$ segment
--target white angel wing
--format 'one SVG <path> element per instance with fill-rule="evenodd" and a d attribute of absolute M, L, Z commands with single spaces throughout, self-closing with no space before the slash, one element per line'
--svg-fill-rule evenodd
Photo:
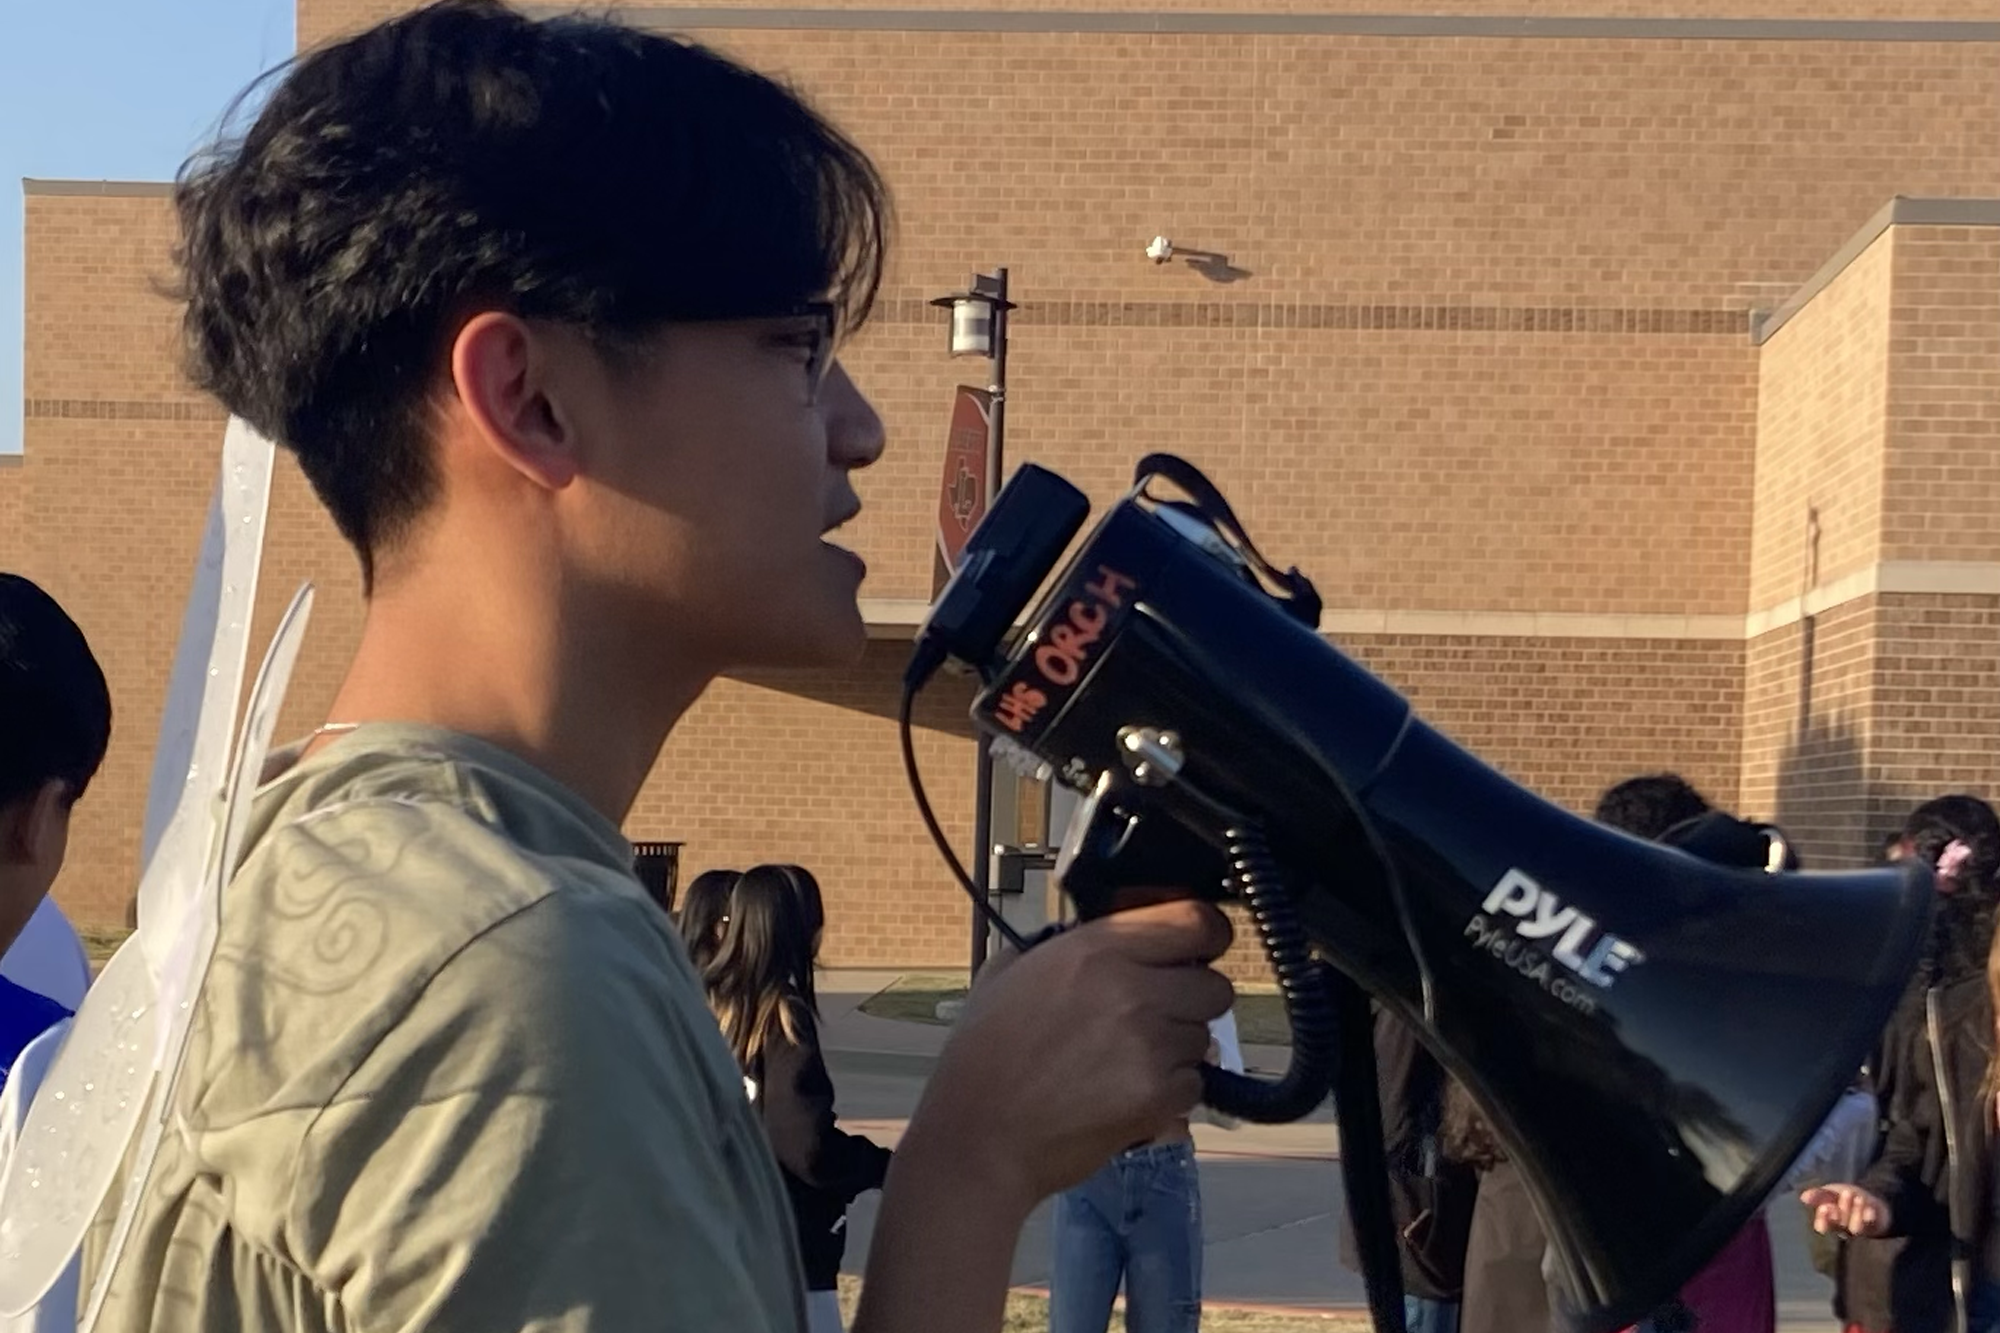
<path fill-rule="evenodd" d="M 122 947 L 85 998 L 31 1108 L 0 1180 L 0 1313 L 19 1315 L 35 1305 L 72 1263 L 85 1230 L 110 1190 L 166 1060 L 173 1024 L 157 1002 L 167 977 L 177 1006 L 190 997 L 188 944 L 206 874 L 218 848 L 225 767 L 242 683 L 267 517 L 274 448 L 246 424 L 232 419 L 225 434 L 221 469 L 169 688 L 144 837 L 144 870 L 139 888 L 139 933 Z"/>
<path fill-rule="evenodd" d="M 137 903 L 138 935 L 161 999 L 171 1008 L 188 977 L 189 911 L 202 889 L 219 834 L 225 775 L 242 692 L 268 515 L 268 501 L 275 449 L 246 423 L 233 417 L 226 431 L 216 507 L 221 521 L 222 577 L 219 583 L 198 579 L 187 608 L 148 803 L 144 838 L 150 841 Z M 202 628 L 208 628 L 209 651 L 201 652 Z M 163 1044 L 169 1025 L 160 1027 Z"/>
<path fill-rule="evenodd" d="M 237 864 L 248 825 L 251 804 L 310 615 L 314 589 L 303 584 L 278 626 L 254 685 L 222 812 L 222 828 L 195 897 L 169 925 L 178 932 L 167 949 L 175 969 L 162 978 L 157 1007 L 157 1060 L 151 1113 L 144 1117 L 111 1236 L 91 1289 L 84 1296 L 80 1333 L 92 1331 L 133 1225 L 139 1200 L 172 1117 L 173 1095 L 185 1058 L 194 1005 L 211 960 L 219 928 L 223 888 Z"/>

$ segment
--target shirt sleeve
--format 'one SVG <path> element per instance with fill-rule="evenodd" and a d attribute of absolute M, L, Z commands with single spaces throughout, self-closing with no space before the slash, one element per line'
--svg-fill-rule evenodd
<path fill-rule="evenodd" d="M 1942 1107 L 1929 1066 L 1927 1037 L 1921 1027 L 1904 1034 L 1890 1121 L 1876 1158 L 1857 1183 L 1889 1204 L 1891 1215 L 1890 1235 L 1908 1235 L 1948 1229 L 1948 1215 L 1944 1204 L 1924 1179 L 1924 1163 L 1937 1155 L 1933 1140 L 1943 1138 Z"/>
<path fill-rule="evenodd" d="M 741 1090 L 740 1076 L 705 1009 L 683 1004 L 677 974 L 660 966 L 616 912 L 557 896 L 520 911 L 478 937 L 432 978 L 304 1134 L 286 1214 L 293 1256 L 357 1327 L 413 1333 L 595 1332 L 601 1330 L 794 1332 L 801 1324 L 795 1244 L 781 1186 Z"/>
<path fill-rule="evenodd" d="M 766 1048 L 762 1060 L 766 1083 L 762 1091 L 764 1124 L 776 1159 L 789 1173 L 807 1185 L 850 1199 L 865 1191 L 882 1187 L 892 1152 L 863 1137 L 839 1130 L 834 1110 L 834 1090 L 809 1017 L 800 1026 L 798 1042 L 786 1040 L 780 1033 Z"/>

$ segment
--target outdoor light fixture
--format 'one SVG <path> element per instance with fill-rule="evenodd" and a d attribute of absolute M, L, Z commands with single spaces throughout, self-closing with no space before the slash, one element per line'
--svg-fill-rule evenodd
<path fill-rule="evenodd" d="M 949 349 L 952 356 L 976 356 L 993 359 L 1003 335 L 996 332 L 1005 312 L 1015 307 L 1007 298 L 1005 270 L 994 275 L 976 274 L 969 290 L 931 300 L 930 305 L 951 310 Z"/>
<path fill-rule="evenodd" d="M 1145 248 L 1145 254 L 1155 265 L 1163 265 L 1176 258 L 1184 259 L 1191 266 L 1213 277 L 1233 270 L 1228 255 L 1219 252 L 1178 247 L 1164 234 L 1153 238 Z"/>

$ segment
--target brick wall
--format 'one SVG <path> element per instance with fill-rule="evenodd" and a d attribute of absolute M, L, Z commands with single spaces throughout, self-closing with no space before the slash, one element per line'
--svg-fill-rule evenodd
<path fill-rule="evenodd" d="M 2000 596 L 1886 594 L 1867 596 L 1756 639 L 1748 645 L 1745 697 L 1744 810 L 1783 822 L 1814 868 L 1864 864 L 1875 857 L 1881 836 L 1897 827 L 1912 806 L 1946 791 L 1969 791 L 1990 800 L 2000 795 L 2000 653 Z"/>
<path fill-rule="evenodd" d="M 1707 19 L 1841 19 L 1981 21 L 1991 19 L 1991 8 L 1979 0 L 1680 0 L 1670 5 L 1654 0 L 1529 0 L 1506 8 L 1509 15 Z M 1091 0 L 1089 11 L 1177 13 L 1336 14 L 1376 15 L 1385 11 L 1368 0 Z M 300 0 L 297 21 L 298 39 L 302 49 L 413 7 L 398 0 Z M 1400 0 L 1393 12 L 1406 15 L 1465 15 L 1481 11 L 1467 0 Z M 1080 8 L 1066 0 L 1024 0 L 1006 7 L 1014 11 L 1064 11 Z M 970 9 L 962 0 L 913 0 L 899 7 L 917 10 Z M 710 8 L 771 8 L 767 0 L 723 0 Z M 803 8 L 845 8 L 845 4 L 814 0 Z M 603 7 L 645 11 L 650 5 L 620 3 Z M 537 12 L 556 12 L 571 7 L 564 5 L 539 5 Z"/>
<path fill-rule="evenodd" d="M 164 186 L 125 186 L 116 194 L 95 193 L 88 184 L 71 194 L 61 185 L 30 189 L 25 201 L 24 392 L 29 418 L 72 410 L 38 407 L 43 402 L 92 403 L 99 414 L 121 411 L 110 404 L 200 403 L 179 372 L 176 307 L 167 294 L 173 280 L 171 251 L 176 233 Z"/>
<path fill-rule="evenodd" d="M 1889 796 L 1872 796 L 1867 749 L 1879 711 L 1874 683 L 1875 653 L 1874 597 L 1865 597 L 1759 636 L 1745 644 L 1740 810 L 1750 817 L 1771 818 L 1783 825 L 1812 869 L 1858 864 L 1873 851 L 1870 844 Z"/>
<path fill-rule="evenodd" d="M 1889 365 L 1892 258 L 1899 230 L 1892 227 L 1764 344 L 1759 366 L 1758 421 L 1750 568 L 1750 608 L 1768 607 L 1865 568 L 1880 560 Z"/>
<path fill-rule="evenodd" d="M 1889 324 L 1891 354 L 1886 429 L 1892 442 L 1884 477 L 1883 555 L 1894 560 L 2000 561 L 2000 227 L 1895 227 L 1894 232 L 1894 308 Z"/>
<path fill-rule="evenodd" d="M 1517 782 L 1581 814 L 1588 811 L 1605 788 L 1631 775 L 1664 769 L 1681 772 L 1718 803 L 1736 800 L 1743 649 L 1739 643 L 1690 640 L 1474 638 L 1386 635 L 1344 640 L 1341 647 L 1400 690 L 1428 722 Z"/>
<path fill-rule="evenodd" d="M 1765 344 L 1762 358 L 1753 606 L 1799 596 L 1801 617 L 1748 643 L 1743 778 L 1746 806 L 1786 821 L 1814 858 L 1849 861 L 1872 857 L 1879 839 L 1916 802 L 1950 788 L 1989 793 L 2000 783 L 1993 732 L 2000 724 L 1992 565 L 2000 553 L 2000 465 L 1993 462 L 2000 439 L 2000 295 L 2000 228 L 1909 225 L 1886 229 Z M 1939 586 L 1928 592 L 1883 587 L 1815 614 L 1829 584 L 1859 574 L 1882 582 L 1919 577 Z M 1818 543 L 1813 543 L 1807 515 L 1818 516 Z"/>
<path fill-rule="evenodd" d="M 1873 665 L 1875 704 L 1868 768 L 1870 791 L 1883 827 L 1894 825 L 1913 804 L 1946 791 L 1970 791 L 1989 800 L 2000 798 L 2000 651 L 2000 596 L 1895 595 L 1877 598 L 1875 659 Z"/>
<path fill-rule="evenodd" d="M 16 572 L 25 572 L 21 567 L 27 541 L 28 507 L 24 455 L 0 455 L 0 568 Z"/>

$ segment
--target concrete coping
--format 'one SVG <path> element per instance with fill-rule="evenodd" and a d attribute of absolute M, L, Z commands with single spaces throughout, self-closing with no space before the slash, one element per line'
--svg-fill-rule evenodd
<path fill-rule="evenodd" d="M 21 182 L 23 194 L 34 196 L 164 197 L 170 197 L 175 187 L 172 182 L 122 181 L 112 180 L 79 180 L 23 178 Z"/>
<path fill-rule="evenodd" d="M 620 17 L 641 27 L 664 31 L 727 30 L 811 30 L 911 32 L 1285 36 L 1351 36 L 1385 38 L 1781 41 L 1785 42 L 1992 42 L 2000 39 L 2000 22 L 1947 19 L 1825 19 L 1501 13 L 1292 12 L 1161 9 L 1106 10 L 1056 5 L 1044 8 L 959 8 L 948 3 L 928 8 L 848 8 L 821 0 L 799 6 L 752 3 L 707 5 L 641 4 L 620 9 Z M 565 6 L 534 2 L 523 11 L 536 18 L 568 13 Z"/>
<path fill-rule="evenodd" d="M 1753 315 L 1751 325 L 1753 344 L 1762 345 L 1817 296 L 1892 226 L 2000 226 L 2000 198 L 1944 198 L 1895 196 L 1865 224 L 1808 281 L 1775 310 Z"/>

